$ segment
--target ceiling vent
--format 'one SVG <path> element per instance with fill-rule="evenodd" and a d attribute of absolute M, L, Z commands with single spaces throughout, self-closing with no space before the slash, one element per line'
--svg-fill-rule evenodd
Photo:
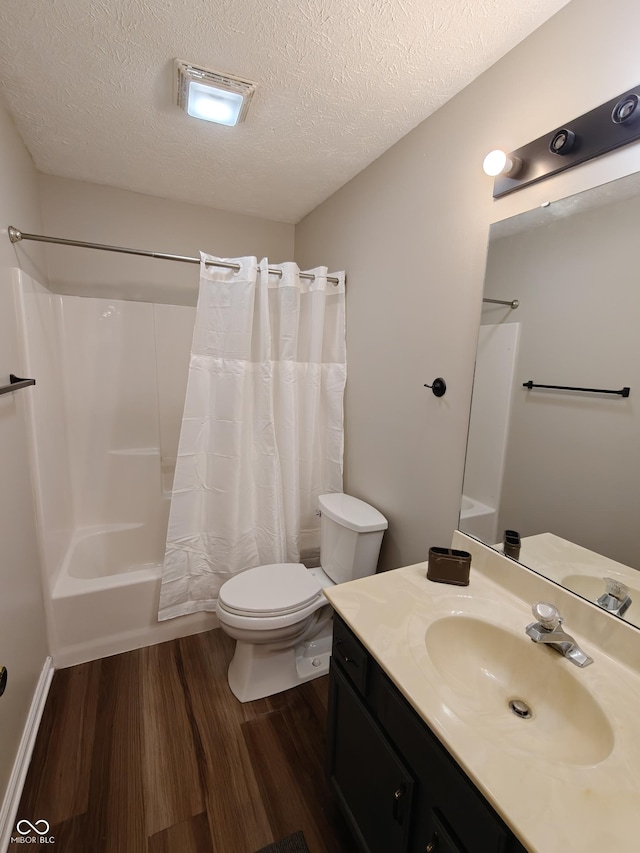
<path fill-rule="evenodd" d="M 255 83 L 227 74 L 199 67 L 180 60 L 175 60 L 176 101 L 190 116 L 232 127 L 244 120 L 252 97 L 256 87 Z"/>

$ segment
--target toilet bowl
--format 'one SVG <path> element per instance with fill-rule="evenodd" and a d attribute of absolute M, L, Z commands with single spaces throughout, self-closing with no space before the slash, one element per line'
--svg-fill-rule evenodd
<path fill-rule="evenodd" d="M 382 538 L 388 522 L 378 511 L 358 499 L 339 493 L 319 497 L 321 517 L 321 567 L 308 569 L 302 563 L 284 563 L 264 565 L 247 570 L 227 581 L 220 589 L 216 611 L 222 629 L 236 641 L 235 652 L 228 671 L 228 682 L 233 693 L 242 703 L 277 693 L 328 673 L 332 639 L 332 610 L 322 591 L 333 584 L 374 573 L 376 567 Z"/>
<path fill-rule="evenodd" d="M 226 582 L 220 590 L 217 613 L 222 629 L 236 641 L 236 649 L 228 671 L 228 682 L 233 693 L 242 702 L 250 701 L 283 691 L 327 672 L 331 649 L 331 609 L 322 591 L 323 587 L 333 584 L 320 569 L 307 569 L 303 564 L 273 564 L 251 569 Z M 266 599 L 261 603 L 260 593 L 265 593 Z"/>

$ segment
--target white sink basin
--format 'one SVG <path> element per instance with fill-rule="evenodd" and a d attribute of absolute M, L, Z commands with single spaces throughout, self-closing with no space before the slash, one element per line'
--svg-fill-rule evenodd
<path fill-rule="evenodd" d="M 614 742 L 613 730 L 601 707 L 581 682 L 579 670 L 554 650 L 532 642 L 523 632 L 521 636 L 483 619 L 465 615 L 449 615 L 428 623 L 423 615 L 413 614 L 409 621 L 409 645 L 415 662 L 432 676 L 435 669 L 446 706 L 458 718 L 500 740 L 502 746 L 511 746 L 549 761 L 579 765 L 597 764 L 611 753 Z M 518 716 L 509 706 L 513 700 L 524 703 L 530 711 L 530 718 Z"/>

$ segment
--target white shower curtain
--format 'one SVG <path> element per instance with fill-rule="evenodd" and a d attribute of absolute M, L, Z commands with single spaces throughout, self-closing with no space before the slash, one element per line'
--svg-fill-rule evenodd
<path fill-rule="evenodd" d="M 332 274 L 340 283 L 327 282 L 327 268 L 311 269 L 312 278 L 303 278 L 294 262 L 272 267 L 282 274 L 270 273 L 267 259 L 237 258 L 238 272 L 206 264 L 218 258 L 201 253 L 200 286 L 184 410 L 172 496 L 158 618 L 163 620 L 194 612 L 214 610 L 220 585 L 236 573 L 263 564 L 311 559 L 319 553 L 319 520 L 316 514 L 318 494 L 342 490 L 343 431 L 343 395 L 346 378 L 344 273 Z"/>

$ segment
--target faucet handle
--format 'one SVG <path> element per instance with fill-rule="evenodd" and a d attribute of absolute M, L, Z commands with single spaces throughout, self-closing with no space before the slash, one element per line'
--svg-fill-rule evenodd
<path fill-rule="evenodd" d="M 532 612 L 535 618 L 545 630 L 551 631 L 556 629 L 562 621 L 558 609 L 552 604 L 545 602 L 536 602 L 532 607 Z"/>
<path fill-rule="evenodd" d="M 604 577 L 603 579 L 606 585 L 606 593 L 619 601 L 617 602 L 623 602 L 628 597 L 629 591 L 628 587 L 622 582 L 610 577 Z"/>

